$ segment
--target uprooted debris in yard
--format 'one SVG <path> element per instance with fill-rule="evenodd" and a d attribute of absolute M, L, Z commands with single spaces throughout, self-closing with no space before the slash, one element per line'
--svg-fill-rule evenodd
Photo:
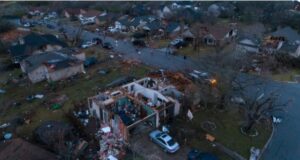
<path fill-rule="evenodd" d="M 60 109 L 63 105 L 68 99 L 68 96 L 64 94 L 65 95 L 61 95 L 54 98 L 49 101 L 51 105 L 50 108 L 55 110 L 56 109 Z"/>
<path fill-rule="evenodd" d="M 111 157 L 114 157 L 118 159 L 122 159 L 122 157 L 124 157 L 126 153 L 125 148 L 125 144 L 123 139 L 115 134 L 111 132 L 111 128 L 108 126 L 104 126 L 96 133 L 96 137 L 100 139 L 100 151 L 98 152 L 99 158 L 99 160 L 107 160 Z"/>
<path fill-rule="evenodd" d="M 260 149 L 253 147 L 251 147 L 250 150 L 250 155 L 251 153 L 249 160 L 257 160 L 260 154 Z"/>
<path fill-rule="evenodd" d="M 182 73 L 176 72 L 165 71 L 159 70 L 161 71 L 153 72 L 149 73 L 148 76 L 154 78 L 165 78 L 169 80 L 170 80 L 171 84 L 172 84 L 180 91 L 185 91 L 183 90 L 187 87 L 185 86 L 192 84 L 191 80 L 190 80 L 183 75 Z"/>
<path fill-rule="evenodd" d="M 80 122 L 85 126 L 87 126 L 89 122 L 89 110 L 87 109 L 85 110 L 81 110 L 77 112 L 75 111 L 73 111 L 74 116 L 79 119 Z"/>

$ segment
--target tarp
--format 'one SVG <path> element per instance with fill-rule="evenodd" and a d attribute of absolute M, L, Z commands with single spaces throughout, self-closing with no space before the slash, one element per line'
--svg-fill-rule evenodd
<path fill-rule="evenodd" d="M 51 107 L 51 109 L 56 110 L 61 108 L 61 105 L 57 104 L 53 104 Z"/>

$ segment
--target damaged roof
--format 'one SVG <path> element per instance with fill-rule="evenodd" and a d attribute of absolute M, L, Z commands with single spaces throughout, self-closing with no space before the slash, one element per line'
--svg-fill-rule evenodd
<path fill-rule="evenodd" d="M 285 27 L 280 29 L 279 29 L 276 31 L 270 34 L 270 35 L 275 36 L 281 36 L 285 37 L 285 39 L 292 43 L 296 41 L 300 41 L 300 34 L 295 30 L 290 27 Z"/>
<path fill-rule="evenodd" d="M 22 44 L 12 45 L 9 49 L 11 56 L 20 61 L 25 58 L 29 56 L 33 51 L 42 47 L 42 46 L 49 45 L 58 45 L 62 47 L 67 47 L 67 45 L 65 42 L 61 41 L 55 37 L 56 36 L 49 34 L 41 35 L 34 33 L 30 33 L 32 34 L 29 34 L 24 37 L 23 36 L 24 44 Z"/>
<path fill-rule="evenodd" d="M 23 60 L 25 62 L 26 66 L 25 70 L 27 73 L 31 72 L 37 68 L 44 64 L 45 65 L 51 69 L 55 70 L 68 67 L 73 65 L 74 64 L 78 64 L 79 62 L 78 60 L 72 57 L 57 51 L 58 52 L 47 52 L 33 55 Z"/>

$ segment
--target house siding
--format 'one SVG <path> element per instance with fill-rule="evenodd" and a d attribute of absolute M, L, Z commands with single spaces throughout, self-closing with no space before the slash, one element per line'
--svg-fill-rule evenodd
<path fill-rule="evenodd" d="M 36 83 L 42 81 L 46 79 L 47 72 L 47 68 L 43 65 L 41 66 L 29 73 L 28 72 L 28 77 L 32 83 Z"/>
<path fill-rule="evenodd" d="M 48 81 L 55 81 L 68 78 L 69 77 L 77 74 L 78 73 L 84 72 L 84 68 L 82 63 L 71 67 L 66 68 L 52 72 L 49 72 L 49 74 L 47 76 Z"/>

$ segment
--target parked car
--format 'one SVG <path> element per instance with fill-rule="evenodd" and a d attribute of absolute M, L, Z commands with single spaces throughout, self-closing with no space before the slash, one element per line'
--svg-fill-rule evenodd
<path fill-rule="evenodd" d="M 169 135 L 168 134 L 158 130 L 156 130 L 152 131 L 149 135 L 151 140 L 152 141 L 156 143 L 163 148 L 165 152 L 172 153 L 174 153 L 179 150 L 180 147 L 178 143 L 174 141 L 174 139 Z"/>
<path fill-rule="evenodd" d="M 245 105 L 246 104 L 244 99 L 242 97 L 238 96 L 232 96 L 230 100 L 231 100 L 231 102 L 241 105 Z"/>
<path fill-rule="evenodd" d="M 35 98 L 35 96 L 34 95 L 30 95 L 26 97 L 26 99 L 28 102 L 32 102 Z"/>
<path fill-rule="evenodd" d="M 84 42 L 81 46 L 81 48 L 85 48 L 83 49 L 88 48 L 96 44 L 96 42 L 94 41 L 86 41 L 88 42 Z"/>
<path fill-rule="evenodd" d="M 22 25 L 27 28 L 32 26 L 31 25 L 29 22 L 26 23 Z"/>
<path fill-rule="evenodd" d="M 103 45 L 103 48 L 108 49 L 113 49 L 113 47 L 111 43 L 107 42 L 106 41 Z"/>
<path fill-rule="evenodd" d="M 195 70 L 193 70 L 193 71 L 189 73 L 189 75 L 193 80 L 197 80 L 198 82 L 205 83 L 210 83 L 208 84 L 216 83 L 216 81 L 209 73 L 201 71 Z"/>
<path fill-rule="evenodd" d="M 178 38 L 170 42 L 170 45 L 175 47 L 178 48 L 184 47 L 188 45 L 182 38 Z"/>
<path fill-rule="evenodd" d="M 206 152 L 200 152 L 200 151 L 196 149 L 192 149 L 188 154 L 188 160 L 219 160 L 216 156 L 210 153 Z"/>

